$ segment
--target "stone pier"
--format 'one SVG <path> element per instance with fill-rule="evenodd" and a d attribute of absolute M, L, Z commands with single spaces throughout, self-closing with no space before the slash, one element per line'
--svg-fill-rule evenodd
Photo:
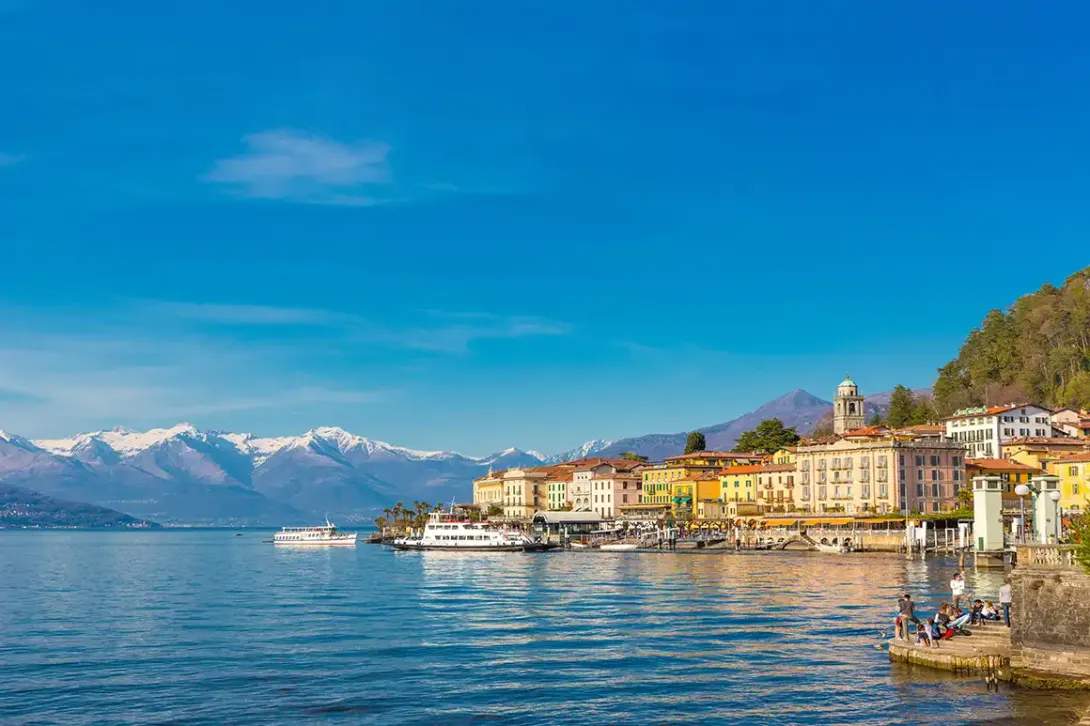
<path fill-rule="evenodd" d="M 1003 623 L 990 623 L 984 626 L 970 626 L 972 636 L 956 636 L 949 640 L 940 641 L 937 647 L 915 644 L 915 635 L 909 643 L 895 638 L 888 643 L 890 661 L 903 662 L 963 674 L 995 675 L 1001 680 L 1007 681 L 1011 680 L 1011 648 L 1010 631 Z"/>
<path fill-rule="evenodd" d="M 1011 648 L 1011 665 L 1015 681 L 1021 685 L 1053 688 L 1060 687 L 1090 688 L 1090 575 L 1074 560 L 1071 548 L 1054 545 L 1026 545 L 1017 547 L 1017 563 L 1010 575 L 1013 594 Z"/>

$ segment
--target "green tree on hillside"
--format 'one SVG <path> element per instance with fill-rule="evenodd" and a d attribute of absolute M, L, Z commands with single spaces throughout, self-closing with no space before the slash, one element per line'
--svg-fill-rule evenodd
<path fill-rule="evenodd" d="M 691 432 L 688 435 L 684 453 L 687 454 L 706 450 L 706 443 L 705 436 L 699 432 Z"/>
<path fill-rule="evenodd" d="M 643 462 L 647 462 L 649 457 L 641 455 L 634 452 L 627 451 L 621 453 L 620 456 L 623 459 L 632 461 Z"/>
<path fill-rule="evenodd" d="M 880 414 L 876 412 L 871 418 L 868 423 L 868 425 L 873 426 L 879 426 L 883 424 Z"/>
<path fill-rule="evenodd" d="M 912 391 L 903 385 L 898 384 L 891 394 L 889 409 L 886 418 L 886 425 L 892 428 L 902 428 L 910 424 L 916 407 L 916 398 Z"/>
<path fill-rule="evenodd" d="M 1046 406 L 1090 407 L 1090 267 L 1071 275 L 1060 288 L 1047 284 L 1035 292 L 1018 299 L 1007 311 L 991 310 L 979 327 L 970 333 L 955 359 L 941 368 L 934 390 L 937 413 L 943 415 L 967 406 L 994 405 L 1028 400 Z"/>
<path fill-rule="evenodd" d="M 733 450 L 741 452 L 754 452 L 771 453 L 785 447 L 797 445 L 799 436 L 795 427 L 785 427 L 781 419 L 775 418 L 764 420 L 752 430 L 744 432 L 738 439 Z"/>

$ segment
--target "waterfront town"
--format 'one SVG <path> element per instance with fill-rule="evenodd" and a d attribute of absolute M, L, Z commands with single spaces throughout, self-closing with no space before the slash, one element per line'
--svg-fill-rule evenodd
<path fill-rule="evenodd" d="M 774 451 L 693 451 L 652 462 L 628 453 L 622 458 L 586 458 L 550 465 L 493 471 L 473 482 L 473 504 L 494 519 L 527 522 L 540 512 L 583 512 L 598 521 L 639 522 L 674 521 L 696 526 L 727 522 L 784 526 L 796 522 L 844 524 L 894 518 L 954 516 L 972 507 L 971 481 L 983 476 L 1001 481 L 1003 511 L 1013 517 L 1024 505 L 1025 485 L 1045 476 L 1055 483 L 1061 517 L 1085 511 L 1090 487 L 1090 413 L 1067 408 L 1056 410 L 1025 402 L 965 409 L 937 422 L 899 427 L 865 423 L 864 396 L 849 375 L 836 388 L 831 435 L 804 439 Z"/>

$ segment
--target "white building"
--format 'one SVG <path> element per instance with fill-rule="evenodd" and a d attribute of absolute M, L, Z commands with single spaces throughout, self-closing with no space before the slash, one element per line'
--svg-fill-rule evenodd
<path fill-rule="evenodd" d="M 618 513 L 617 507 L 626 504 L 639 504 L 642 490 L 642 476 L 638 471 L 647 465 L 641 462 L 623 460 L 601 460 L 577 468 L 573 474 L 571 499 L 573 511 L 593 511 L 605 518 L 615 518 Z"/>
<path fill-rule="evenodd" d="M 984 407 L 960 410 L 945 420 L 946 433 L 947 437 L 967 446 L 969 456 L 973 458 L 1004 458 L 1003 447 L 1014 439 L 1035 438 L 1052 438 L 1054 434 L 1050 410 L 1031 404 L 1011 404 L 1004 406 Z"/>

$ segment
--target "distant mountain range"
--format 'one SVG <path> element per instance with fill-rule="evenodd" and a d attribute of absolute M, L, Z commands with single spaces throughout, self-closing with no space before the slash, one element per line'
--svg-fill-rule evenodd
<path fill-rule="evenodd" d="M 187 423 L 168 428 L 139 432 L 121 428 L 78 435 L 69 439 L 32 440 L 0 431 L 0 484 L 28 489 L 53 497 L 113 508 L 137 517 L 169 523 L 226 524 L 287 524 L 309 522 L 326 515 L 345 521 L 369 520 L 378 509 L 396 502 L 468 500 L 472 481 L 491 469 L 541 465 L 591 456 L 614 456 L 629 450 L 655 460 L 682 452 L 688 432 L 653 434 L 615 441 L 595 440 L 554 456 L 511 448 L 483 458 L 444 451 L 419 451 L 357 436 L 336 427 L 317 428 L 297 437 L 261 438 L 246 434 L 199 430 Z M 766 418 L 777 417 L 806 434 L 831 410 L 832 404 L 798 388 L 734 420 L 702 428 L 709 449 L 730 450 L 738 436 Z M 888 408 L 889 393 L 867 398 L 867 417 Z"/>

